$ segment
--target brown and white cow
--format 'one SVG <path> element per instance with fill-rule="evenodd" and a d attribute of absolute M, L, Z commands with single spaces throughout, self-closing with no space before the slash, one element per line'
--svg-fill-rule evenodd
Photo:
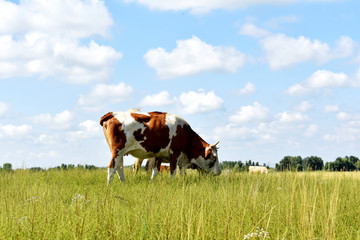
<path fill-rule="evenodd" d="M 194 132 L 190 126 L 185 120 L 178 116 L 173 114 L 160 112 L 138 113 L 131 111 L 125 112 L 110 112 L 103 116 L 100 121 L 100 125 L 103 126 L 105 137 L 109 145 L 112 155 L 108 169 L 108 186 L 112 181 L 116 171 L 121 181 L 125 181 L 123 170 L 123 155 L 130 154 L 139 159 L 152 158 L 157 157 L 163 159 L 167 159 L 170 163 L 170 171 L 172 177 L 176 174 L 176 164 L 185 171 L 188 166 L 192 164 L 203 170 L 204 172 L 219 175 L 221 172 L 217 152 L 216 144 L 211 145 L 204 141 L 198 134 Z"/>

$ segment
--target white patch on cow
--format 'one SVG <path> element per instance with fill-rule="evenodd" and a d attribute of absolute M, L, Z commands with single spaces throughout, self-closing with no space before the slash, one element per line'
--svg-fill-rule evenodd
<path fill-rule="evenodd" d="M 108 186 L 112 183 L 115 172 L 115 168 L 108 168 L 108 173 L 107 184 Z"/>
<path fill-rule="evenodd" d="M 118 154 L 116 158 L 115 159 L 115 166 L 116 172 L 118 176 L 121 181 L 125 181 L 124 175 L 123 162 L 123 156 L 122 154 Z"/>
<path fill-rule="evenodd" d="M 179 124 L 182 128 L 187 123 L 185 120 L 178 116 L 174 114 L 168 113 L 166 115 L 165 122 L 166 124 L 169 128 L 169 139 L 171 139 L 176 135 L 177 127 Z"/>

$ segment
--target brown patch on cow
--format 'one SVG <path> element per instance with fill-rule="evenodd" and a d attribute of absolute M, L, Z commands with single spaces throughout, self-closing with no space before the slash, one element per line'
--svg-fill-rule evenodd
<path fill-rule="evenodd" d="M 138 130 L 134 132 L 134 136 L 136 140 L 141 141 L 141 145 L 144 147 L 147 152 L 158 153 L 162 149 L 167 147 L 170 141 L 169 136 L 169 129 L 166 123 L 166 113 L 158 112 L 150 112 L 149 115 L 151 116 L 135 113 L 130 113 L 134 120 L 143 124 L 144 124 L 145 128 L 144 132 L 142 134 Z"/>
<path fill-rule="evenodd" d="M 115 161 L 114 161 L 117 156 L 119 150 L 123 149 L 125 146 L 126 140 L 126 136 L 122 128 L 122 125 L 117 118 L 114 117 L 112 113 L 109 113 L 103 116 L 99 123 L 103 126 L 104 133 L 109 145 L 112 156 L 109 166 L 109 168 L 113 168 L 115 164 Z"/>
<path fill-rule="evenodd" d="M 150 121 L 151 117 L 151 116 L 141 114 L 135 113 L 131 113 L 131 115 L 134 119 L 136 121 L 142 123 L 148 123 Z"/>
<path fill-rule="evenodd" d="M 101 117 L 100 121 L 100 125 L 103 126 L 103 123 L 108 120 L 114 117 L 113 113 L 111 112 L 110 112 L 106 114 L 102 117 Z"/>
<path fill-rule="evenodd" d="M 186 148 L 189 161 L 191 161 L 191 159 L 195 159 L 201 156 L 205 158 L 205 149 L 210 145 L 203 140 L 198 134 L 194 132 L 188 124 L 185 124 L 182 128 L 179 124 L 177 127 L 176 134 L 173 139 L 172 144 L 172 149 L 180 147 L 179 150 L 182 149 Z"/>
<path fill-rule="evenodd" d="M 138 140 L 139 142 L 144 140 L 144 135 L 140 132 L 142 132 L 142 129 L 139 129 L 135 131 L 134 132 L 133 134 L 137 142 Z"/>

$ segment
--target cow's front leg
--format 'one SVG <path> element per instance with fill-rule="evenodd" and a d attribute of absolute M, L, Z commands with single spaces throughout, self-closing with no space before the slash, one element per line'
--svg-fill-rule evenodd
<path fill-rule="evenodd" d="M 123 155 L 119 154 L 115 159 L 115 168 L 118 176 L 121 181 L 125 181 L 123 165 Z"/>
<path fill-rule="evenodd" d="M 174 161 L 170 161 L 170 170 L 171 178 L 174 178 L 176 174 L 176 169 L 177 165 L 175 160 L 175 163 Z"/>

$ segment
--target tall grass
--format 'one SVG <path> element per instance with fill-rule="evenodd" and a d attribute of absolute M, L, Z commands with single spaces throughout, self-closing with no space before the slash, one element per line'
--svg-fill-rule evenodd
<path fill-rule="evenodd" d="M 126 171 L 126 182 L 122 183 L 116 178 L 111 187 L 106 187 L 106 171 L 102 170 L 90 171 L 76 169 L 65 171 L 32 172 L 24 170 L 18 170 L 13 173 L 0 172 L 0 239 L 242 239 L 247 238 L 264 239 L 264 234 L 259 237 L 255 236 L 261 231 L 266 232 L 265 239 L 360 239 L 360 173 L 329 173 L 325 172 L 299 173 L 288 172 L 263 175 L 250 175 L 246 173 L 230 173 L 215 177 L 200 176 L 195 172 L 190 172 L 185 178 L 178 176 L 173 179 L 167 174 L 159 175 L 149 184 L 150 176 L 145 173 L 141 173 L 134 176 L 130 171 Z"/>

